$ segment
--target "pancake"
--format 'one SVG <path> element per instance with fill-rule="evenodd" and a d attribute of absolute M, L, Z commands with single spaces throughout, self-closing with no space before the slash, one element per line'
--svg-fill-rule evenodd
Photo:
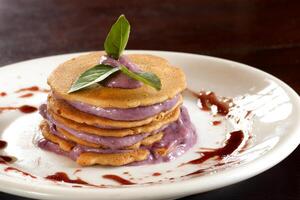
<path fill-rule="evenodd" d="M 69 151 L 77 144 L 89 147 L 106 149 L 108 147 L 106 147 L 102 145 L 86 141 L 76 137 L 67 131 L 61 128 L 56 127 L 57 131 L 66 139 L 64 139 L 52 133 L 49 127 L 49 124 L 44 120 L 40 123 L 40 128 L 44 137 L 45 138 L 50 141 L 54 143 L 59 144 L 60 148 L 65 151 Z M 136 149 L 140 148 L 141 145 L 145 146 L 149 146 L 156 142 L 160 141 L 161 140 L 163 136 L 163 132 L 159 132 L 155 134 L 148 136 L 144 138 L 140 141 L 135 144 L 132 145 L 127 147 L 124 147 L 124 149 Z"/>
<path fill-rule="evenodd" d="M 158 142 L 162 139 L 164 135 L 163 131 L 161 132 L 160 132 L 154 135 L 150 136 L 147 137 L 143 139 L 140 143 L 141 143 L 140 145 L 146 146 L 150 146 L 156 142 Z"/>
<path fill-rule="evenodd" d="M 103 165 L 116 166 L 120 166 L 128 164 L 133 162 L 140 161 L 147 159 L 149 152 L 148 150 L 140 149 L 136 150 L 132 150 L 131 152 L 124 153 L 108 154 L 88 153 L 83 153 L 77 158 L 76 162 L 81 165 L 84 166 L 97 165 L 95 164 Z"/>
<path fill-rule="evenodd" d="M 142 141 L 135 144 L 127 148 L 128 149 L 137 149 L 141 147 L 139 146 L 150 146 L 155 143 L 160 141 L 163 138 L 164 134 L 163 132 L 160 132 L 154 135 L 149 136 L 143 139 Z"/>
<path fill-rule="evenodd" d="M 74 160 L 80 165 L 85 166 L 96 165 L 94 164 L 113 166 L 120 166 L 128 164 L 135 162 L 142 161 L 147 159 L 150 153 L 148 150 L 144 149 L 128 150 L 124 150 L 123 152 L 113 153 L 99 153 L 87 152 L 79 153 L 79 155 L 75 157 L 73 157 L 76 153 L 75 147 L 69 151 L 61 149 L 61 147 L 56 143 L 46 139 L 41 139 L 38 144 L 40 148 L 57 154 L 62 155 L 69 157 Z"/>
<path fill-rule="evenodd" d="M 44 138 L 45 138 L 50 141 L 59 145 L 60 148 L 65 151 L 71 151 L 71 149 L 76 145 L 73 142 L 67 141 L 52 134 L 50 131 L 48 124 L 45 120 L 43 120 L 40 125 L 40 129 Z"/>
<path fill-rule="evenodd" d="M 100 128 L 110 128 L 114 129 L 129 128 L 141 126 L 148 124 L 154 121 L 161 120 L 166 115 L 175 110 L 178 106 L 182 104 L 182 98 L 181 94 L 179 100 L 177 103 L 171 110 L 164 112 L 162 112 L 152 117 L 150 117 L 144 120 L 138 121 L 117 121 L 89 114 L 78 110 L 62 100 L 57 99 L 52 96 L 53 95 L 49 95 L 47 105 L 50 111 L 54 112 L 54 113 L 63 117 L 79 123 L 82 123 L 93 126 L 96 126 Z"/>
<path fill-rule="evenodd" d="M 164 59 L 156 56 L 150 55 L 134 54 L 128 55 L 132 62 L 138 65 L 142 70 L 154 73 L 161 79 L 162 87 L 160 91 L 158 91 L 144 84 L 142 87 L 134 89 L 128 89 L 112 88 L 96 86 L 69 94 L 68 91 L 73 83 L 83 72 L 99 63 L 99 59 L 105 52 L 94 52 L 92 53 L 74 58 L 58 66 L 48 78 L 48 82 L 54 94 L 65 100 L 82 102 L 88 104 L 104 108 L 110 107 L 119 108 L 128 108 L 151 105 L 162 102 L 175 96 L 185 89 L 186 85 L 185 76 L 182 70 L 172 66 Z"/>
<path fill-rule="evenodd" d="M 155 121 L 149 124 L 143 126 L 130 128 L 122 129 L 103 129 L 88 125 L 80 123 L 67 119 L 56 114 L 50 110 L 49 109 L 47 110 L 50 117 L 54 119 L 57 123 L 61 124 L 69 128 L 77 131 L 101 136 L 122 137 L 130 135 L 134 135 L 142 133 L 149 133 L 153 131 L 157 130 L 166 125 L 177 120 L 180 114 L 180 109 L 178 106 L 174 111 L 164 116 L 164 118 L 158 121 Z"/>
<path fill-rule="evenodd" d="M 79 156 L 76 160 L 77 163 L 83 166 L 98 164 L 102 165 L 119 166 L 128 164 L 132 162 L 146 160 L 149 154 L 149 151 L 144 149 L 134 149 L 130 151 L 122 153 L 82 153 Z M 56 136 L 50 133 L 49 127 L 46 121 L 42 121 L 40 125 L 41 130 L 44 137 L 44 138 L 53 143 L 57 145 L 57 149 L 58 147 L 61 152 L 61 150 L 66 153 L 64 154 L 66 155 L 73 150 L 71 149 L 76 145 L 74 144 Z"/>
<path fill-rule="evenodd" d="M 181 155 L 195 144 L 197 136 L 196 131 L 191 122 L 186 108 L 180 107 L 181 111 L 180 116 L 177 121 L 171 123 L 159 133 L 145 139 L 138 144 L 131 146 L 135 149 L 107 149 L 95 148 L 87 146 L 84 146 L 78 143 L 69 150 L 63 147 L 61 144 L 68 142 L 59 137 L 51 137 L 51 133 L 49 131 L 53 129 L 48 127 L 45 121 L 41 124 L 41 130 L 47 130 L 48 134 L 43 131 L 43 135 L 47 139 L 43 139 L 38 142 L 39 147 L 45 150 L 69 157 L 81 165 L 86 166 L 97 164 L 103 165 L 118 166 L 129 164 L 136 165 L 164 162 L 171 160 Z M 139 147 L 142 145 L 146 146 L 143 148 Z M 154 145 L 153 141 L 157 141 Z"/>
<path fill-rule="evenodd" d="M 76 137 L 65 130 L 61 128 L 57 128 L 58 131 L 69 139 L 69 140 L 81 145 L 89 147 L 98 148 L 108 148 L 102 145 L 89 142 Z M 140 148 L 141 145 L 147 146 L 151 145 L 156 142 L 157 142 L 162 139 L 163 136 L 163 132 L 162 132 L 157 133 L 157 134 L 149 136 L 145 138 L 141 141 L 135 144 L 128 147 L 123 148 L 126 149 L 136 149 Z"/>
<path fill-rule="evenodd" d="M 96 148 L 107 148 L 102 145 L 89 142 L 76 137 L 69 133 L 63 129 L 59 128 L 57 128 L 57 131 L 61 134 L 65 136 L 69 140 L 74 142 L 75 143 L 86 146 Z"/>

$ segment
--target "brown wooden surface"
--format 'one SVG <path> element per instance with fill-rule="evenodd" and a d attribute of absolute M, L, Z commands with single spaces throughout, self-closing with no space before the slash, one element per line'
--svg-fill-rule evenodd
<path fill-rule="evenodd" d="M 102 49 L 102 45 L 109 27 L 120 13 L 125 13 L 132 25 L 132 33 L 127 49 L 170 50 L 197 53 L 225 58 L 245 63 L 257 67 L 278 77 L 300 92 L 300 77 L 297 71 L 300 63 L 300 1 L 272 0 L 179 0 L 175 1 L 151 0 L 120 1 L 110 0 L 43 0 L 0 0 L 0 66 L 24 60 L 56 54 Z M 277 166 L 255 177 L 237 184 L 206 193 L 193 196 L 184 199 L 245 199 L 249 200 L 272 199 L 285 199 L 296 200 L 300 199 L 300 149 L 298 149 Z M 0 193 L 0 199 L 23 199 Z"/>

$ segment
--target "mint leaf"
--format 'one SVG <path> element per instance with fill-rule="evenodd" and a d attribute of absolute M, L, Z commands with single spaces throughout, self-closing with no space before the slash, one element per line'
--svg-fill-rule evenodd
<path fill-rule="evenodd" d="M 150 86 L 156 89 L 156 90 L 160 90 L 161 88 L 161 82 L 158 76 L 150 72 L 133 72 L 129 70 L 129 69 L 122 65 L 120 67 L 121 72 L 134 79 L 144 83 L 145 84 Z"/>
<path fill-rule="evenodd" d="M 100 64 L 99 64 L 87 70 L 79 76 L 75 82 L 72 85 L 68 93 L 71 93 L 87 87 L 93 84 L 101 81 L 105 79 L 112 74 L 120 70 L 120 68 L 116 67 L 112 67 L 108 65 Z"/>
<path fill-rule="evenodd" d="M 128 21 L 123 14 L 122 14 L 111 28 L 110 32 L 108 34 L 104 43 L 104 48 L 107 54 L 115 59 L 118 59 L 122 53 L 126 46 L 128 41 L 130 30 L 130 25 Z"/>

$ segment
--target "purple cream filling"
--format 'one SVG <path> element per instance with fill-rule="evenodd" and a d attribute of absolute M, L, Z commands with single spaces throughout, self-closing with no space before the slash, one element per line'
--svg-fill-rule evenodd
<path fill-rule="evenodd" d="M 103 86 L 107 87 L 116 88 L 131 89 L 138 88 L 142 86 L 142 83 L 129 77 L 121 72 L 117 72 L 117 73 L 113 75 L 101 83 Z M 109 65 L 115 67 L 122 65 L 128 68 L 130 71 L 135 72 L 141 72 L 140 67 L 130 61 L 126 56 L 122 56 L 117 60 L 114 59 L 108 56 L 102 56 L 100 60 L 100 64 L 104 64 Z"/>
<path fill-rule="evenodd" d="M 170 161 L 183 154 L 195 144 L 197 139 L 196 130 L 191 122 L 186 108 L 182 106 L 181 110 L 181 114 L 178 120 L 172 123 L 164 129 L 164 136 L 161 141 L 155 143 L 149 147 L 142 147 L 150 150 L 150 154 L 146 160 L 137 162 L 130 164 L 131 165 L 140 165 L 164 162 Z M 43 139 L 38 142 L 38 146 L 41 148 L 58 154 L 67 156 L 74 160 L 82 153 L 86 152 L 105 153 L 120 153 L 129 152 L 132 150 L 126 150 L 104 149 L 99 149 L 87 147 L 81 145 L 77 145 L 69 152 L 65 152 L 60 149 L 58 145 L 44 139 Z M 166 156 L 161 156 L 155 152 L 155 149 L 163 147 L 172 149 Z"/>
<path fill-rule="evenodd" d="M 65 136 L 57 131 L 56 127 L 62 128 L 63 129 L 74 136 L 81 139 L 92 143 L 97 144 L 103 145 L 111 149 L 119 149 L 130 146 L 144 139 L 144 138 L 157 133 L 163 130 L 166 126 L 161 127 L 161 128 L 150 133 L 144 133 L 122 137 L 118 137 L 100 136 L 86 133 L 77 131 L 68 127 L 63 124 L 59 123 L 50 116 L 47 112 L 47 104 L 42 104 L 39 109 L 40 113 L 44 118 L 48 120 L 48 123 L 50 127 L 50 131 L 55 135 L 63 139 L 67 139 L 66 136 Z"/>
<path fill-rule="evenodd" d="M 171 161 L 187 152 L 197 141 L 197 137 L 196 130 L 194 126 L 191 122 L 187 109 L 183 105 L 181 108 L 181 114 L 179 118 L 176 122 L 171 123 L 164 131 L 164 136 L 161 141 L 154 143 L 149 149 L 151 153 L 146 160 L 132 163 L 131 165 L 141 165 L 158 163 Z M 161 147 L 166 147 L 172 150 L 165 156 L 161 156 L 153 151 L 158 148 L 163 148 Z"/>
<path fill-rule="evenodd" d="M 142 120 L 155 115 L 159 113 L 167 111 L 174 107 L 179 100 L 179 95 L 176 95 L 176 96 L 163 102 L 155 104 L 148 106 L 143 106 L 132 108 L 123 109 L 117 108 L 103 108 L 90 105 L 85 103 L 74 101 L 67 101 L 67 103 L 79 110 L 83 112 L 102 117 L 114 120 L 123 121 L 133 121 Z"/>

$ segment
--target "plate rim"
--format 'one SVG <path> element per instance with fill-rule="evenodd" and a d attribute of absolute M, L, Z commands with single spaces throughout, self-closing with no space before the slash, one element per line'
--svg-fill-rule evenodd
<path fill-rule="evenodd" d="M 284 139 L 286 140 L 263 155 L 256 159 L 236 168 L 223 170 L 224 171 L 208 175 L 166 184 L 158 184 L 134 187 L 106 188 L 103 189 L 99 188 L 72 188 L 53 185 L 40 186 L 36 188 L 33 186 L 24 182 L 19 183 L 18 179 L 11 178 L 1 179 L 5 176 L 0 173 L 0 190 L 7 193 L 27 197 L 45 199 L 61 198 L 62 196 L 66 199 L 79 199 L 84 192 L 89 192 L 89 197 L 85 198 L 90 199 L 99 198 L 100 192 L 103 199 L 113 193 L 115 196 L 110 199 L 129 198 L 138 198 L 140 193 L 145 198 L 153 199 L 161 197 L 169 198 L 172 197 L 181 197 L 196 193 L 199 193 L 212 190 L 236 183 L 252 177 L 269 169 L 279 163 L 294 151 L 300 143 L 300 124 L 298 124 L 289 132 L 290 136 Z M 177 54 L 194 57 L 201 57 L 231 64 L 237 67 L 241 67 L 263 75 L 273 80 L 282 87 L 291 99 L 293 105 L 299 112 L 300 108 L 300 97 L 293 89 L 284 82 L 276 77 L 264 71 L 248 65 L 227 59 L 210 56 L 191 53 L 155 50 L 126 50 L 125 53 L 131 53 L 164 54 Z M 86 52 L 77 52 L 65 54 L 61 54 L 37 58 L 18 62 L 0 67 L 0 73 L 4 68 L 6 69 L 10 67 L 18 67 L 27 63 L 47 59 L 54 59 L 58 57 L 75 56 L 92 52 L 88 51 Z M 154 189 L 160 191 L 159 193 L 153 193 Z M 149 192 L 144 191 L 146 187 Z M 199 188 L 199 181 L 200 181 L 201 188 Z M 201 182 L 206 182 L 204 186 Z M 268 165 L 264 165 L 263 163 L 268 163 Z M 226 178 L 230 175 L 230 179 Z M 180 188 L 180 190 L 176 190 L 176 188 Z M 224 180 L 221 182 L 218 180 Z"/>

